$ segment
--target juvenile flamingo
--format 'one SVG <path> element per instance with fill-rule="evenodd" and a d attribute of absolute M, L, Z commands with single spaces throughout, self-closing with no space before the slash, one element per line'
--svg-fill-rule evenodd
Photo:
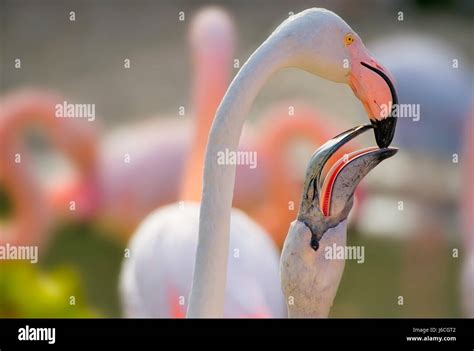
<path fill-rule="evenodd" d="M 224 294 L 226 283 L 226 263 L 228 258 L 229 234 L 233 185 L 235 177 L 235 166 L 229 165 L 218 167 L 215 158 L 221 150 L 236 151 L 245 116 L 258 92 L 273 73 L 285 67 L 298 67 L 324 78 L 350 85 L 365 107 L 375 128 L 375 136 L 379 146 L 384 147 L 391 143 L 395 127 L 395 119 L 388 115 L 381 115 L 380 107 L 397 103 L 395 90 L 384 69 L 372 58 L 356 33 L 338 16 L 332 12 L 322 9 L 309 9 L 291 17 L 282 23 L 252 55 L 234 79 L 218 109 L 210 134 L 206 153 L 203 182 L 203 193 L 200 213 L 199 234 L 193 283 L 188 310 L 188 317 L 222 317 L 224 302 Z M 345 65 L 340 62 L 350 63 Z"/>
<path fill-rule="evenodd" d="M 360 181 L 383 160 L 396 154 L 397 149 L 370 147 L 347 154 L 336 162 L 323 178 L 322 174 L 328 159 L 343 145 L 371 127 L 367 125 L 353 128 L 335 137 L 318 149 L 312 157 L 307 169 L 298 218 L 291 223 L 281 256 L 280 269 L 281 285 L 286 297 L 289 318 L 328 318 L 343 273 L 346 257 L 336 259 L 334 249 L 346 248 L 346 236 L 347 218 L 352 207 L 354 191 Z"/>

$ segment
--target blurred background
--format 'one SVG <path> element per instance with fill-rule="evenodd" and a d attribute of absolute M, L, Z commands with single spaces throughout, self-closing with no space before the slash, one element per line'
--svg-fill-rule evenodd
<path fill-rule="evenodd" d="M 324 7 L 338 13 L 360 36 L 369 50 L 394 75 L 401 103 L 420 104 L 419 122 L 411 118 L 399 119 L 394 145 L 401 149 L 398 155 L 373 171 L 363 182 L 352 217 L 348 237 L 349 245 L 365 245 L 365 264 L 348 260 L 331 317 L 458 317 L 466 315 L 461 288 L 463 255 L 473 251 L 467 226 L 461 224 L 462 196 L 472 181 L 463 164 L 473 151 L 464 145 L 474 105 L 473 1 L 401 1 L 224 1 L 211 3 L 195 1 L 66 1 L 0 0 L 0 146 L 3 158 L 0 170 L 0 237 L 24 231 L 20 242 L 39 245 L 38 264 L 16 261 L 0 261 L 0 317 L 121 317 L 117 281 L 128 240 L 139 222 L 154 208 L 179 200 L 178 184 L 191 139 L 195 93 L 192 49 L 187 35 L 192 18 L 204 5 L 217 4 L 231 15 L 236 27 L 235 50 L 228 65 L 232 78 L 249 56 L 288 15 L 313 7 Z M 244 141 L 251 145 L 270 128 L 272 113 L 286 115 L 309 109 L 323 120 L 321 128 L 329 128 L 329 137 L 365 120 L 365 110 L 347 86 L 329 82 L 293 68 L 273 75 L 255 101 L 246 124 Z M 47 122 L 48 106 L 43 106 L 45 100 L 95 105 L 95 119 L 60 120 L 70 127 Z M 295 136 L 285 151 L 295 182 L 301 181 L 307 160 L 317 145 L 311 139 Z M 270 175 L 264 171 L 237 179 L 236 196 L 259 179 Z M 21 153 L 21 170 L 9 157 Z M 373 137 L 368 135 L 360 139 L 360 145 L 371 145 Z M 271 232 L 274 222 L 261 225 Z M 75 296 L 75 308 L 71 308 L 69 296 Z"/>

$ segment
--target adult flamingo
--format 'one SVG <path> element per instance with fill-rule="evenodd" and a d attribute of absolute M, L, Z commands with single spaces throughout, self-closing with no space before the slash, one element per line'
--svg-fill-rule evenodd
<path fill-rule="evenodd" d="M 23 90 L 5 96 L 0 102 L 0 181 L 4 184 L 6 193 L 10 195 L 13 213 L 6 226 L 1 227 L 0 242 L 7 242 L 18 245 L 25 244 L 39 244 L 44 243 L 53 220 L 54 207 L 44 190 L 32 175 L 32 166 L 20 134 L 26 126 L 37 125 L 45 130 L 57 148 L 63 151 L 79 169 L 79 174 L 84 177 L 91 176 L 91 172 L 95 167 L 95 132 L 81 121 L 74 119 L 55 118 L 55 104 L 62 104 L 62 99 L 53 93 L 35 90 Z"/>
<path fill-rule="evenodd" d="M 393 137 L 395 126 L 395 119 L 387 114 L 381 114 L 381 107 L 397 103 L 393 85 L 382 67 L 371 57 L 358 36 L 341 18 L 332 12 L 322 9 L 309 9 L 291 17 L 282 23 L 252 55 L 234 79 L 218 109 L 209 137 L 204 168 L 202 200 L 200 212 L 199 234 L 193 283 L 188 310 L 188 317 L 219 317 L 223 315 L 226 280 L 233 187 L 235 176 L 235 165 L 217 166 L 216 157 L 222 151 L 236 152 L 245 116 L 257 94 L 269 77 L 277 70 L 287 67 L 298 67 L 329 80 L 349 84 L 362 102 L 375 128 L 375 137 L 380 148 L 389 145 Z"/>

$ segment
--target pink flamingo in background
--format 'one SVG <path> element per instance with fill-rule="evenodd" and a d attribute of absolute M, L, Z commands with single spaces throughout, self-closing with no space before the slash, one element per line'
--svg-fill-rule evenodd
<path fill-rule="evenodd" d="M 79 124 L 71 119 L 64 120 L 55 117 L 55 106 L 65 100 L 45 91 L 31 89 L 26 92 L 15 92 L 5 99 L 0 135 L 10 136 L 2 138 L 2 168 L 6 177 L 0 178 L 14 201 L 14 214 L 9 227 L 25 228 L 10 237 L 24 238 L 28 233 L 35 238 L 46 234 L 54 218 L 68 218 L 74 213 L 83 219 L 98 219 L 107 226 L 126 237 L 143 217 L 153 209 L 178 199 L 180 181 L 185 157 L 189 149 L 191 132 L 189 123 L 177 117 L 162 119 L 149 119 L 132 126 L 124 126 L 107 135 L 99 146 L 92 127 L 88 126 L 90 137 L 81 142 L 81 134 L 68 126 Z M 221 17 L 221 21 L 212 22 L 213 27 L 205 27 L 197 22 L 189 31 L 195 72 L 193 98 L 196 111 L 195 116 L 196 131 L 193 143 L 199 145 L 204 143 L 215 111 L 229 81 L 233 50 L 234 30 L 230 19 Z M 48 194 L 27 170 L 27 164 L 24 159 L 24 167 L 12 167 L 13 151 L 18 152 L 14 145 L 21 132 L 32 122 L 37 122 L 49 132 L 48 136 L 60 150 L 65 150 L 79 165 L 79 178 L 74 178 L 53 188 Z M 76 213 L 69 211 L 71 201 L 75 202 Z M 191 150 L 191 157 L 200 157 L 195 151 Z M 161 186 L 156 186 L 156 179 L 160 179 Z M 42 208 L 37 207 L 37 203 L 43 203 Z"/>
<path fill-rule="evenodd" d="M 92 173 L 95 168 L 95 158 L 96 138 L 92 129 L 75 119 L 55 118 L 55 105 L 62 102 L 59 96 L 48 92 L 29 90 L 24 90 L 5 96 L 0 103 L 0 179 L 11 199 L 13 210 L 13 218 L 5 225 L 1 227 L 0 242 L 8 242 L 12 244 L 39 244 L 45 241 L 55 211 L 54 206 L 46 192 L 32 175 L 32 166 L 24 144 L 20 139 L 20 134 L 27 126 L 36 124 L 46 130 L 57 148 L 63 151 L 77 167 L 82 180 L 88 177 L 93 178 Z"/>

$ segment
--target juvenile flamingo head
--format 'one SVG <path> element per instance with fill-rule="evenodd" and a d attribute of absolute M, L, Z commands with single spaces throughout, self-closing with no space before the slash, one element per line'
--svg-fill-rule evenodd
<path fill-rule="evenodd" d="M 329 140 L 314 153 L 307 168 L 300 209 L 297 220 L 292 223 L 283 248 L 280 265 L 280 275 L 283 291 L 287 299 L 289 317 L 327 317 L 334 300 L 344 269 L 345 257 L 336 257 L 336 250 L 346 247 L 346 233 L 347 217 L 351 209 L 354 191 L 361 179 L 372 169 L 383 160 L 392 156 L 398 151 L 394 148 L 367 148 L 349 154 L 339 159 L 323 178 L 323 169 L 330 157 L 345 144 L 356 136 L 372 128 L 371 124 L 353 128 Z"/>
<path fill-rule="evenodd" d="M 292 55 L 287 65 L 301 67 L 307 71 L 332 81 L 348 84 L 352 89 L 357 98 L 361 101 L 374 127 L 376 141 L 379 147 L 387 147 L 393 139 L 396 123 L 394 114 L 398 101 L 391 74 L 374 59 L 357 34 L 346 22 L 333 12 L 322 9 L 309 9 L 297 15 L 292 16 L 280 25 L 274 32 L 274 36 L 287 36 L 291 40 L 285 40 L 285 49 L 291 52 L 298 52 L 298 55 Z"/>
<path fill-rule="evenodd" d="M 307 168 L 298 220 L 304 223 L 311 231 L 312 235 L 310 245 L 316 252 L 319 247 L 319 242 L 327 230 L 346 220 L 353 204 L 353 197 L 356 187 L 363 178 L 383 160 L 392 156 L 399 150 L 395 148 L 384 148 L 370 147 L 347 154 L 340 158 L 323 177 L 323 170 L 330 157 L 334 154 L 349 141 L 358 135 L 372 128 L 371 124 L 356 127 L 338 135 L 321 146 L 313 155 Z"/>

